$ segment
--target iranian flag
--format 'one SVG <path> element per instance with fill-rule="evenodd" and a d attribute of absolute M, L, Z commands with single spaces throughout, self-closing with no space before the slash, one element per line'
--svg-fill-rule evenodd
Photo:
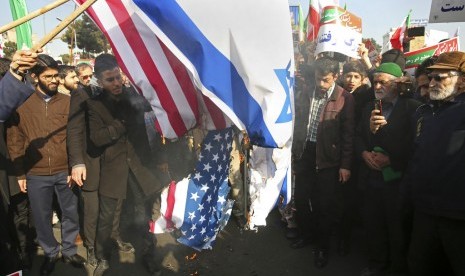
<path fill-rule="evenodd" d="M 318 35 L 320 18 L 320 14 L 324 7 L 329 6 L 338 6 L 339 4 L 339 0 L 310 0 L 309 11 L 308 13 L 306 22 L 305 22 L 307 26 L 306 31 L 307 29 L 307 40 L 309 41 L 313 41 Z"/>
<path fill-rule="evenodd" d="M 410 11 L 407 16 L 403 21 L 401 25 L 397 28 L 393 35 L 391 36 L 390 41 L 392 48 L 397 49 L 403 51 L 403 44 L 406 31 L 410 24 Z"/>

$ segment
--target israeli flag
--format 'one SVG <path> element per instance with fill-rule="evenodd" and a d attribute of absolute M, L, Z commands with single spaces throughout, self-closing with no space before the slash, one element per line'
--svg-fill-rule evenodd
<path fill-rule="evenodd" d="M 207 96 L 239 127 L 246 130 L 252 143 L 264 147 L 282 147 L 292 138 L 292 120 L 294 64 L 292 34 L 287 0 L 220 0 L 165 0 L 161 1 L 145 0 L 133 0 L 128 3 L 134 6 L 135 14 L 148 25 L 163 42 L 181 61 L 189 71 L 197 87 Z"/>

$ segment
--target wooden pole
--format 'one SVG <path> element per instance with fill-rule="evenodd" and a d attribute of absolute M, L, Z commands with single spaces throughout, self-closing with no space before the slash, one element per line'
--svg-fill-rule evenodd
<path fill-rule="evenodd" d="M 3 33 L 24 23 L 25 22 L 30 20 L 51 10 L 69 1 L 70 0 L 57 0 L 56 2 L 52 3 L 41 8 L 35 11 L 30 13 L 25 16 L 14 21 L 0 28 L 0 33 Z"/>
<path fill-rule="evenodd" d="M 57 25 L 54 30 L 53 30 L 43 38 L 39 41 L 39 43 L 33 46 L 32 51 L 35 52 L 39 49 L 43 47 L 49 42 L 80 15 L 93 4 L 98 0 L 88 0 L 80 6 L 71 14 Z"/>

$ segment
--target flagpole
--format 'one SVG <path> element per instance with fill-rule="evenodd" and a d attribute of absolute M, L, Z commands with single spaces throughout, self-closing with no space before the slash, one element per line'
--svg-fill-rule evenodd
<path fill-rule="evenodd" d="M 27 15 L 5 25 L 0 28 L 0 33 L 3 33 L 24 23 L 25 22 L 30 20 L 51 10 L 69 1 L 70 0 L 59 0 L 55 2 L 45 6 L 35 11 L 28 14 Z"/>
<path fill-rule="evenodd" d="M 88 0 L 80 6 L 72 13 L 66 18 L 59 23 L 52 31 L 43 38 L 40 40 L 38 44 L 34 45 L 32 49 L 34 52 L 43 47 L 49 42 L 64 29 L 79 16 L 93 4 L 98 0 Z"/>

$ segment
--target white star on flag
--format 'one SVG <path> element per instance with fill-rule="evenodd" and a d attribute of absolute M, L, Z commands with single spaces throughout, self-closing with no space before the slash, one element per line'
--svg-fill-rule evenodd
<path fill-rule="evenodd" d="M 197 201 L 197 200 L 199 197 L 197 193 L 196 191 L 196 193 L 192 193 L 191 196 L 190 200 L 191 199 L 195 200 L 193 201 Z"/>
<path fill-rule="evenodd" d="M 187 233 L 178 238 L 179 242 L 189 246 L 197 250 L 210 249 L 213 243 L 216 239 L 217 234 L 226 224 L 221 221 L 228 221 L 230 215 L 225 216 L 228 209 L 224 207 L 232 208 L 232 204 L 226 199 L 230 189 L 228 185 L 229 163 L 230 151 L 225 151 L 220 153 L 220 148 L 226 149 L 227 144 L 231 143 L 232 135 L 231 136 L 232 128 L 218 131 L 210 131 L 204 139 L 201 154 L 203 157 L 196 165 L 196 170 L 186 182 L 188 183 L 187 190 L 188 197 L 186 198 L 184 218 L 181 225 L 175 224 L 182 233 Z M 225 139 L 227 133 L 229 138 Z M 224 158 L 219 158 L 221 154 Z M 200 179 L 204 180 L 200 184 Z"/>

